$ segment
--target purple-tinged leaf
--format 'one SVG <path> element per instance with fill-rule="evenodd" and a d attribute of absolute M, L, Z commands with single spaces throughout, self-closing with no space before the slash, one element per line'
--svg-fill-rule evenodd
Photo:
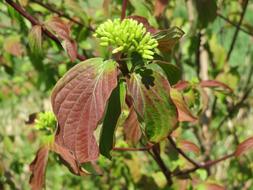
<path fill-rule="evenodd" d="M 32 190 L 42 190 L 45 185 L 45 180 L 46 168 L 48 160 L 49 147 L 47 146 L 43 146 L 37 151 L 36 156 L 32 163 L 30 165 L 30 170 L 32 173 L 32 175 L 30 177 L 29 183 L 31 187 Z"/>
<path fill-rule="evenodd" d="M 78 163 L 88 162 L 97 159 L 99 154 L 97 142 L 93 134 L 94 130 L 96 129 L 104 114 L 105 108 L 112 91 L 117 85 L 117 63 L 111 60 L 105 61 L 101 58 L 93 58 L 78 64 L 65 74 L 57 83 L 53 91 L 51 99 L 53 110 L 57 118 L 59 125 L 59 130 L 56 136 L 56 143 L 67 148 L 74 156 Z"/>
<path fill-rule="evenodd" d="M 247 139 L 238 145 L 237 148 L 235 152 L 235 156 L 238 156 L 236 157 L 240 156 L 250 150 L 253 149 L 253 137 L 251 137 Z"/>

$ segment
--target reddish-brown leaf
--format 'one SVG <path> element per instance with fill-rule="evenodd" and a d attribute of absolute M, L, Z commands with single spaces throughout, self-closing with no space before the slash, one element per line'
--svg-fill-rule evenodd
<path fill-rule="evenodd" d="M 70 38 L 70 25 L 69 25 L 62 20 L 62 19 L 58 17 L 54 17 L 46 23 L 45 24 L 46 27 L 50 30 L 51 30 L 57 34 L 61 39 L 65 40 L 69 40 Z"/>
<path fill-rule="evenodd" d="M 73 174 L 82 176 L 90 174 L 87 171 L 83 170 L 76 160 L 74 156 L 69 150 L 64 147 L 59 145 L 56 143 L 54 143 L 52 147 L 52 151 L 56 152 L 60 156 L 62 160 L 64 165 L 66 165 Z"/>
<path fill-rule="evenodd" d="M 226 190 L 226 188 L 220 185 L 213 183 L 205 183 L 205 186 L 206 190 Z"/>
<path fill-rule="evenodd" d="M 240 156 L 245 153 L 251 149 L 253 149 L 253 137 L 251 137 L 247 139 L 238 145 L 236 150 L 235 152 L 235 156 Z"/>
<path fill-rule="evenodd" d="M 136 144 L 140 139 L 142 134 L 141 131 L 140 125 L 137 118 L 137 115 L 133 107 L 131 107 L 130 112 L 124 124 L 124 131 L 126 140 L 131 143 Z"/>
<path fill-rule="evenodd" d="M 59 125 L 59 130 L 56 136 L 56 143 L 65 146 L 74 156 L 76 160 L 80 163 L 96 160 L 99 154 L 98 146 L 93 133 L 103 116 L 107 102 L 113 89 L 117 86 L 117 69 L 116 62 L 111 60 L 105 61 L 101 58 L 93 58 L 78 64 L 65 74 L 57 83 L 53 91 L 51 99 L 53 110 L 57 118 Z"/>
<path fill-rule="evenodd" d="M 154 34 L 153 36 L 158 42 L 158 49 L 162 52 L 166 53 L 171 51 L 174 47 L 177 44 L 184 34 L 184 32 L 179 28 L 175 26 L 165 30 L 162 30 Z"/>
<path fill-rule="evenodd" d="M 154 34 L 159 31 L 160 30 L 158 30 L 149 24 L 148 20 L 144 17 L 135 15 L 131 16 L 128 16 L 127 18 L 135 20 L 140 23 L 142 23 L 149 33 L 150 32 L 152 34 Z"/>
<path fill-rule="evenodd" d="M 200 150 L 198 146 L 192 142 L 187 140 L 180 140 L 178 143 L 179 149 L 180 147 L 183 151 L 188 152 L 192 152 L 196 154 L 199 154 L 200 152 Z"/>
<path fill-rule="evenodd" d="M 48 160 L 49 147 L 47 146 L 42 146 L 38 151 L 35 158 L 31 164 L 30 165 L 30 170 L 32 173 L 31 177 L 29 182 L 32 190 L 39 190 L 43 188 L 45 184 L 45 172 Z"/>
<path fill-rule="evenodd" d="M 178 90 L 183 90 L 189 87 L 190 86 L 189 82 L 185 81 L 179 81 L 178 83 L 173 86 L 173 88 L 174 88 Z"/>
<path fill-rule="evenodd" d="M 24 53 L 24 49 L 21 43 L 20 44 L 20 40 L 18 36 L 17 38 L 16 36 L 14 37 L 10 37 L 6 39 L 5 40 L 3 46 L 4 50 L 9 53 L 13 55 L 14 56 L 20 57 Z"/>
<path fill-rule="evenodd" d="M 197 119 L 191 112 L 188 108 L 181 93 L 177 90 L 173 88 L 171 88 L 170 93 L 171 98 L 177 109 L 178 115 L 178 121 L 182 122 L 185 121 L 191 122 L 195 122 Z"/>
<path fill-rule="evenodd" d="M 233 91 L 229 86 L 219 81 L 213 80 L 204 80 L 206 81 L 202 81 L 201 80 L 200 85 L 202 88 L 205 87 L 219 87 L 223 89 L 228 91 L 228 92 L 232 93 Z"/>
<path fill-rule="evenodd" d="M 169 0 L 156 0 L 155 3 L 154 14 L 156 17 L 160 17 L 164 11 L 167 5 Z"/>
<path fill-rule="evenodd" d="M 75 41 L 71 40 L 64 40 L 63 42 L 63 46 L 65 50 L 68 54 L 72 62 L 74 62 L 76 60 L 77 56 L 77 45 Z"/>

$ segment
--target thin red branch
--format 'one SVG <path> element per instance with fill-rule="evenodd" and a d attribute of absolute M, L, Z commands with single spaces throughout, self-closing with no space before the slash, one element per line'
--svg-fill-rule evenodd
<path fill-rule="evenodd" d="M 125 18 L 126 14 L 126 12 L 128 0 L 123 0 L 122 5 L 121 19 L 122 20 Z"/>
<path fill-rule="evenodd" d="M 40 22 L 27 12 L 19 5 L 11 0 L 6 0 L 6 2 L 18 12 L 24 17 L 31 22 L 32 25 L 39 25 L 43 26 L 42 25 Z M 53 40 L 54 41 L 59 45 L 62 46 L 60 40 L 52 33 L 46 29 L 42 27 L 43 29 L 43 33 Z M 81 61 L 85 60 L 87 58 L 83 55 L 77 54 L 77 58 Z"/>
<path fill-rule="evenodd" d="M 198 167 L 200 167 L 200 165 L 192 159 L 185 154 L 180 148 L 178 148 L 176 144 L 172 138 L 173 137 L 168 137 L 168 139 L 170 143 L 176 151 L 180 154 L 187 160 L 195 166 Z"/>
<path fill-rule="evenodd" d="M 215 160 L 211 160 L 201 164 L 198 164 L 198 166 L 193 166 L 195 167 L 186 170 L 180 171 L 176 171 L 178 172 L 173 173 L 173 176 L 187 175 L 197 170 L 198 169 L 202 168 L 207 169 L 214 165 L 219 163 L 220 162 L 224 161 L 230 158 L 235 156 L 235 153 L 230 153 L 232 154 L 229 154 Z"/>

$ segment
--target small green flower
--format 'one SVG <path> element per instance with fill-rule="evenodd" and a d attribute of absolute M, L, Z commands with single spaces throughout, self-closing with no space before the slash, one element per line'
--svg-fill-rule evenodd
<path fill-rule="evenodd" d="M 121 23 L 120 19 L 111 20 L 109 19 L 98 27 L 95 32 L 94 36 L 101 40 L 100 45 L 103 46 L 108 46 L 110 45 L 114 47 L 112 51 L 113 54 L 120 52 L 125 52 L 129 53 L 133 52 L 137 52 L 142 55 L 142 58 L 152 60 L 153 58 L 154 52 L 158 45 L 157 40 L 153 38 L 149 32 L 148 33 L 142 23 L 138 23 L 136 20 L 130 19 L 124 19 Z"/>
<path fill-rule="evenodd" d="M 48 112 L 43 112 L 39 113 L 38 117 L 35 121 L 35 128 L 39 130 L 43 130 L 48 131 L 50 132 L 54 130 L 55 127 L 57 122 L 56 119 L 55 114 L 54 116 L 53 112 L 47 111 Z"/>

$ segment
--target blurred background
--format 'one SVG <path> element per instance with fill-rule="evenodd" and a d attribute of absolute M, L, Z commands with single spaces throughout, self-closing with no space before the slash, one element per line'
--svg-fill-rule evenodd
<path fill-rule="evenodd" d="M 207 110 L 202 116 L 198 124 L 183 123 L 176 135 L 182 139 L 194 142 L 201 150 L 201 154 L 195 154 L 191 151 L 187 153 L 192 158 L 203 161 L 218 158 L 233 151 L 238 143 L 253 135 L 252 95 L 253 51 L 253 0 L 128 0 L 127 15 L 138 15 L 147 18 L 150 24 L 159 29 L 164 29 L 174 26 L 181 28 L 185 33 L 179 44 L 166 56 L 166 60 L 178 66 L 182 71 L 182 79 L 192 81 L 214 79 L 224 82 L 234 90 L 234 95 L 230 96 L 218 92 L 208 91 Z M 50 93 L 57 80 L 70 68 L 80 61 L 76 60 L 72 62 L 65 51 L 47 36 L 43 35 L 41 50 L 29 46 L 29 35 L 32 27 L 31 23 L 5 2 L 1 0 L 0 5 L 0 189 L 22 190 L 29 189 L 29 166 L 45 135 L 43 131 L 36 130 L 33 126 L 32 122 L 36 113 L 51 110 L 50 99 Z M 53 154 L 50 155 L 47 169 L 46 184 L 47 189 L 108 189 L 112 190 L 131 189 L 193 189 L 186 179 L 173 179 L 174 185 L 170 188 L 166 187 L 166 179 L 150 155 L 144 152 L 114 152 L 112 161 L 107 160 L 101 156 L 98 163 L 104 172 L 103 176 L 94 176 L 80 177 L 72 175 L 65 166 L 61 165 L 57 156 Z M 94 29 L 108 18 L 119 18 L 121 13 L 122 0 L 62 0 L 58 1 L 48 0 L 17 0 L 16 3 L 22 6 L 25 10 L 42 23 L 47 21 L 54 16 L 58 16 L 71 26 L 71 37 L 77 42 L 78 53 L 88 58 L 100 55 L 108 56 L 108 52 L 101 48 L 92 35 Z M 249 153 L 242 157 L 229 159 L 214 166 L 209 170 L 199 169 L 190 177 L 199 183 L 215 183 L 228 189 L 253 190 L 253 152 Z M 168 146 L 168 142 L 162 142 L 161 147 L 161 154 L 166 164 L 171 170 L 187 167 L 187 162 Z M 119 128 L 117 145 L 127 146 L 122 139 L 122 129 Z M 203 189 L 202 185 L 195 189 Z M 195 102 L 200 100 L 196 97 Z"/>

